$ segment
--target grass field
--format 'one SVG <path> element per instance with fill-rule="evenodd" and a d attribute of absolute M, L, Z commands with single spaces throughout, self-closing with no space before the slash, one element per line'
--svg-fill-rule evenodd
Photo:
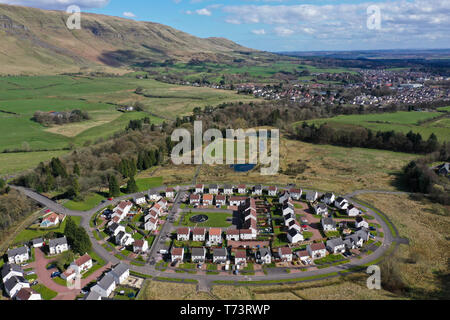
<path fill-rule="evenodd" d="M 46 287 L 42 284 L 38 284 L 32 287 L 32 289 L 33 289 L 38 293 L 40 294 L 43 300 L 51 300 L 55 298 L 58 294 L 58 293 Z"/>
<path fill-rule="evenodd" d="M 203 213 L 205 212 L 197 213 L 193 213 L 195 212 L 191 213 L 186 213 L 184 217 L 184 220 L 179 225 L 188 226 L 211 227 L 227 227 L 231 226 L 231 223 L 226 220 L 232 218 L 232 214 L 223 213 L 219 212 Z M 202 223 L 195 223 L 189 220 L 192 217 L 200 214 L 208 216 L 209 219 L 206 222 Z"/>
<path fill-rule="evenodd" d="M 63 206 L 71 210 L 82 211 L 86 211 L 91 209 L 99 205 L 102 200 L 105 200 L 105 197 L 101 196 L 100 194 L 94 193 L 85 197 L 84 201 L 79 202 L 71 200 L 63 204 L 65 205 Z"/>
<path fill-rule="evenodd" d="M 15 245 L 16 244 L 21 244 L 29 241 L 36 238 L 41 237 L 50 232 L 61 233 L 65 232 L 64 231 L 67 220 L 67 218 L 66 218 L 63 223 L 61 223 L 59 227 L 55 228 L 51 228 L 45 229 L 45 228 L 34 230 L 26 229 L 19 233 L 14 240 Z M 73 220 L 78 226 L 81 222 L 81 217 L 72 217 Z"/>
<path fill-rule="evenodd" d="M 42 151 L 44 152 L 20 153 L 0 153 L 0 175 L 12 174 L 24 171 L 25 170 L 36 167 L 40 162 L 49 160 L 52 157 L 57 157 L 62 156 L 68 153 L 70 151 Z"/>
<path fill-rule="evenodd" d="M 228 102 L 248 101 L 255 100 L 253 97 L 238 95 L 232 91 L 226 91 L 207 88 L 199 88 L 166 84 L 149 79 L 141 80 L 131 77 L 98 78 L 79 76 L 38 76 L 36 77 L 0 77 L 0 110 L 5 112 L 0 112 L 0 152 L 4 150 L 20 150 L 47 151 L 63 153 L 62 149 L 94 142 L 101 138 L 109 138 L 116 132 L 124 129 L 130 120 L 149 117 L 152 123 L 159 124 L 166 119 L 173 119 L 182 114 L 188 114 L 196 107 L 201 107 Z M 92 118 L 88 121 L 49 127 L 45 127 L 31 120 L 35 111 L 70 111 L 76 109 L 87 111 Z M 35 166 L 36 162 L 48 159 L 53 155 L 49 152 L 38 152 L 35 158 L 34 153 L 0 154 L 0 174 L 13 173 Z M 143 112 L 122 113 L 116 110 L 116 104 L 133 104 L 138 101 L 145 107 Z M 134 93 L 136 87 L 142 87 L 149 98 Z"/>
<path fill-rule="evenodd" d="M 450 119 L 448 118 L 433 120 L 432 119 L 443 115 L 441 112 L 396 112 L 394 113 L 371 114 L 361 115 L 342 115 L 332 118 L 312 120 L 308 121 L 310 123 L 314 123 L 318 125 L 325 123 L 328 123 L 338 127 L 341 126 L 352 126 L 356 125 L 377 131 L 388 131 L 392 130 L 405 133 L 405 134 L 412 130 L 415 133 L 420 133 L 425 141 L 433 133 L 437 136 L 440 141 L 450 141 Z M 422 121 L 428 121 L 422 124 L 418 123 Z"/>
<path fill-rule="evenodd" d="M 152 188 L 160 187 L 163 183 L 163 177 L 159 176 L 160 177 L 144 178 L 138 178 L 136 181 L 137 186 L 139 191 L 146 191 Z"/>

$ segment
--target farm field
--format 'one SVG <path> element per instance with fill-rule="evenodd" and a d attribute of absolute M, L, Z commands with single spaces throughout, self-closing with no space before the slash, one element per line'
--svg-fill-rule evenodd
<path fill-rule="evenodd" d="M 321 119 L 307 121 L 309 124 L 313 123 L 317 125 L 327 123 L 338 126 L 346 126 L 351 125 L 358 126 L 362 126 L 369 129 L 377 131 L 388 131 L 392 130 L 402 132 L 406 134 L 410 131 L 421 134 L 423 139 L 428 139 L 431 134 L 434 133 L 440 141 L 450 141 L 450 125 L 449 118 L 443 118 L 435 120 L 432 119 L 444 115 L 440 112 L 396 112 L 394 113 L 373 114 L 361 115 L 341 115 L 333 118 Z M 422 124 L 418 122 L 422 122 L 427 121 Z"/>
<path fill-rule="evenodd" d="M 251 97 L 238 95 L 231 91 L 179 86 L 162 83 L 149 79 L 139 79 L 129 76 L 96 78 L 84 76 L 66 76 L 9 77 L 0 77 L 0 150 L 41 151 L 36 156 L 32 153 L 11 154 L 6 156 L 0 155 L 0 174 L 12 173 L 33 167 L 40 161 L 48 160 L 53 154 L 45 154 L 48 151 L 60 153 L 71 146 L 77 147 L 98 141 L 98 139 L 110 137 L 116 132 L 124 129 L 130 120 L 150 117 L 151 123 L 160 124 L 166 119 L 174 119 L 179 115 L 188 114 L 196 107 L 203 107 L 207 105 L 215 105 L 225 102 L 255 100 Z M 32 117 L 36 111 L 50 112 L 55 111 L 70 111 L 76 109 L 87 111 L 91 119 L 83 122 L 47 127 L 33 121 Z M 117 111 L 117 104 L 133 104 L 138 101 L 144 106 L 144 111 L 125 113 Z M 136 87 L 142 87 L 148 98 L 134 93 Z"/>

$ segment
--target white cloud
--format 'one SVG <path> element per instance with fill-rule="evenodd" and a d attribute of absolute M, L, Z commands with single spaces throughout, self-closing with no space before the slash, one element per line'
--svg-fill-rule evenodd
<path fill-rule="evenodd" d="M 212 12 L 206 8 L 202 8 L 204 9 L 199 9 L 195 11 L 198 15 L 200 15 L 211 16 L 212 14 Z"/>
<path fill-rule="evenodd" d="M 64 10 L 71 5 L 76 5 L 82 8 L 99 8 L 103 7 L 108 4 L 111 0 L 0 0 L 0 3 L 14 5 L 28 6 L 33 7 L 47 9 L 53 9 Z"/>
<path fill-rule="evenodd" d="M 136 16 L 134 13 L 130 12 L 123 12 L 123 16 L 130 18 L 135 18 Z"/>
<path fill-rule="evenodd" d="M 258 29 L 250 31 L 254 34 L 259 35 L 265 35 L 266 33 L 267 32 L 263 29 Z"/>
<path fill-rule="evenodd" d="M 292 35 L 295 31 L 285 27 L 281 26 L 277 27 L 274 30 L 275 33 L 280 36 L 288 36 Z"/>

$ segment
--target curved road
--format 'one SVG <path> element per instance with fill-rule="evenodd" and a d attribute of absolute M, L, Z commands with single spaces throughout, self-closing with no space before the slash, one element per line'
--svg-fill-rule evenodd
<path fill-rule="evenodd" d="M 346 196 L 350 202 L 364 209 L 377 220 L 384 232 L 384 239 L 383 244 L 379 247 L 370 255 L 347 264 L 297 273 L 284 273 L 260 276 L 226 275 L 200 275 L 181 273 L 168 273 L 156 270 L 154 266 L 149 265 L 141 266 L 130 265 L 130 270 L 155 277 L 162 276 L 179 279 L 195 279 L 202 283 L 206 282 L 210 283 L 217 280 L 236 281 L 280 280 L 297 278 L 300 280 L 307 277 L 323 275 L 343 271 L 356 266 L 364 265 L 382 257 L 386 251 L 392 244 L 395 240 L 397 247 L 401 239 L 397 238 L 392 233 L 386 222 L 375 212 L 371 208 L 367 207 L 362 204 L 354 202 L 350 197 L 358 194 L 367 193 L 381 193 L 404 194 L 399 192 L 360 190 Z M 132 194 L 116 198 L 111 201 L 107 201 L 88 211 L 76 211 L 68 209 L 48 198 L 31 190 L 22 187 L 12 186 L 11 187 L 21 191 L 27 196 L 43 205 L 53 211 L 65 214 L 71 216 L 81 216 L 82 220 L 81 224 L 87 231 L 91 239 L 94 251 L 101 257 L 112 264 L 116 264 L 122 262 L 99 244 L 93 235 L 92 229 L 89 225 L 90 220 L 94 214 L 110 205 L 115 205 L 120 201 L 128 199 L 135 194 Z M 179 189 L 173 206 L 169 214 L 169 217 L 181 212 L 180 207 L 182 197 L 186 191 L 193 187 L 192 185 L 183 186 Z M 160 244 L 160 235 L 166 234 L 173 225 L 170 223 L 165 223 L 161 231 L 154 241 L 148 257 L 154 257 Z M 149 190 L 159 192 L 165 190 L 164 186 Z"/>

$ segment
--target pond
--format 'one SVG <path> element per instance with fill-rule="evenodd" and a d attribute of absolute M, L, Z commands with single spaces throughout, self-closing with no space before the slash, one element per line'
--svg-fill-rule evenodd
<path fill-rule="evenodd" d="M 253 169 L 256 165 L 257 164 L 237 164 L 229 166 L 236 172 L 247 172 Z"/>
<path fill-rule="evenodd" d="M 189 220 L 194 223 L 201 223 L 205 222 L 210 218 L 206 215 L 200 214 L 201 215 L 196 215 L 191 217 Z"/>

